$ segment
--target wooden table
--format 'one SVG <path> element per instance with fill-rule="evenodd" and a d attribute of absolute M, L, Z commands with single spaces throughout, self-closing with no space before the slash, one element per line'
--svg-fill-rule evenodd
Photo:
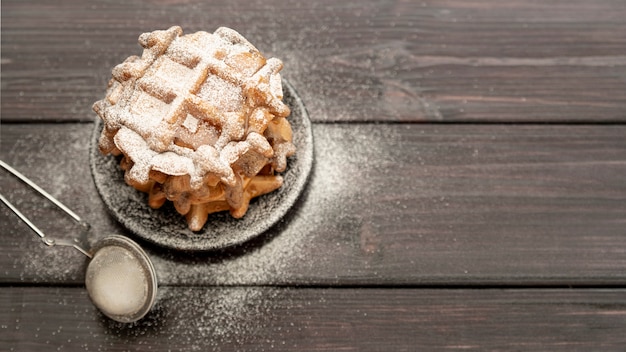
<path fill-rule="evenodd" d="M 161 283 L 156 306 L 142 321 L 128 325 L 107 320 L 91 303 L 84 288 L 85 258 L 71 248 L 48 248 L 5 207 L 0 207 L 0 349 L 9 351 L 102 350 L 277 350 L 380 351 L 468 349 L 481 350 L 624 350 L 626 343 L 626 5 L 622 0 L 576 1 L 207 1 L 166 0 L 96 1 L 7 0 L 2 3 L 2 114 L 0 158 L 20 170 L 91 223 L 90 244 L 111 233 L 131 235 L 111 218 L 96 191 L 89 168 L 89 142 L 96 117 L 90 105 L 103 97 L 112 67 L 141 51 L 136 39 L 141 33 L 180 24 L 187 33 L 227 26 L 236 29 L 268 56 L 278 57 L 286 64 L 282 74 L 300 94 L 313 122 L 315 165 L 307 189 L 283 221 L 263 235 L 239 247 L 211 253 L 180 253 L 139 240 L 154 262 Z M 0 173 L 0 190 L 49 234 L 69 239 L 78 231 L 72 221 L 5 172 Z"/>

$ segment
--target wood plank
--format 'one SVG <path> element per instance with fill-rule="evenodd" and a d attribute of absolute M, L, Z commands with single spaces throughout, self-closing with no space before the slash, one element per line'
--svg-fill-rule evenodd
<path fill-rule="evenodd" d="M 621 0 L 549 2 L 507 1 L 481 1 L 469 3 L 454 1 L 364 1 L 357 4 L 332 1 L 313 1 L 287 5 L 277 0 L 254 4 L 244 1 L 135 1 L 122 4 L 109 0 L 90 1 L 66 0 L 52 4 L 43 0 L 3 1 L 2 22 L 2 117 L 4 121 L 90 121 L 96 116 L 91 110 L 92 103 L 102 98 L 112 67 L 131 55 L 140 54 L 137 38 L 141 33 L 180 24 L 188 32 L 228 26 L 235 28 L 267 54 L 281 58 L 285 63 L 284 75 L 298 90 L 315 121 L 493 121 L 623 122 L 626 118 L 624 87 L 626 59 L 626 5 Z"/>
<path fill-rule="evenodd" d="M 314 130 L 316 163 L 306 192 L 282 223 L 245 245 L 222 252 L 204 254 L 176 253 L 142 242 L 151 255 L 163 284 L 196 284 L 375 285 L 623 285 L 626 281 L 626 182 L 626 126 L 556 126 L 442 125 L 316 124 Z M 88 165 L 88 146 L 92 124 L 11 124 L 2 126 L 0 157 L 24 172 L 92 224 L 91 243 L 111 233 L 127 233 L 109 217 L 94 188 Z M 47 248 L 3 206 L 0 210 L 2 237 L 0 262 L 2 282 L 83 283 L 85 258 L 70 248 Z M 3 192 L 53 235 L 70 238 L 79 230 L 65 217 L 3 172 L 0 177 Z"/>
<path fill-rule="evenodd" d="M 257 287 L 202 288 L 198 287 L 162 287 L 155 309 L 145 318 L 132 326 L 115 323 L 101 316 L 91 304 L 84 289 L 68 287 L 1 287 L 0 292 L 0 344 L 5 348 L 16 351 L 48 351 L 58 349 L 73 349 L 118 351 L 137 350 L 166 351 L 174 350 L 257 351 L 334 351 L 345 350 L 372 351 L 391 350 L 395 351 L 468 349 L 475 350 L 540 350 L 561 351 L 584 350 L 621 350 L 626 343 L 626 290 L 461 290 L 381 289 L 304 289 Z"/>

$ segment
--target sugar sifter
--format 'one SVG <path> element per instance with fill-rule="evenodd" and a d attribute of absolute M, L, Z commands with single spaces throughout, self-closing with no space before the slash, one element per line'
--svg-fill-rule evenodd
<path fill-rule="evenodd" d="M 124 236 L 116 235 L 109 236 L 98 241 L 91 249 L 85 249 L 75 241 L 50 238 L 0 193 L 0 200 L 36 233 L 47 246 L 69 246 L 74 248 L 90 259 L 85 274 L 85 285 L 89 296 L 94 305 L 105 315 L 114 320 L 126 323 L 137 321 L 147 314 L 155 303 L 157 289 L 157 276 L 150 258 L 136 242 Z M 62 210 L 84 228 L 88 229 L 89 225 L 71 210 L 28 178 L 0 159 L 0 166 L 28 185 Z"/>

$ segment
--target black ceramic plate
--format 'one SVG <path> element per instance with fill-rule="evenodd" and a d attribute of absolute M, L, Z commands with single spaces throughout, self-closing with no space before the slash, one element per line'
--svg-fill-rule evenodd
<path fill-rule="evenodd" d="M 90 154 L 91 170 L 97 190 L 113 217 L 131 232 L 146 240 L 165 247 L 180 250 L 202 251 L 215 250 L 243 243 L 263 233 L 275 224 L 288 212 L 304 189 L 313 164 L 313 141 L 310 122 L 305 108 L 292 86 L 284 81 L 284 101 L 291 109 L 290 121 L 293 131 L 293 141 L 297 149 L 296 154 L 288 159 L 287 170 L 282 173 L 284 180 L 282 187 L 273 192 L 253 199 L 245 216 L 240 219 L 233 219 L 228 211 L 211 214 L 202 231 L 194 232 L 188 229 L 185 218 L 177 213 L 169 201 L 160 209 L 151 209 L 147 203 L 147 194 L 138 191 L 125 183 L 123 173 L 119 166 L 119 160 L 111 155 L 103 156 L 98 149 L 98 141 L 103 124 L 98 118 L 91 141 Z"/>

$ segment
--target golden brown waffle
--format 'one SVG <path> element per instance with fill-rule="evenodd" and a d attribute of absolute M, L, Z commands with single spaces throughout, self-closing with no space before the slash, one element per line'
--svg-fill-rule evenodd
<path fill-rule="evenodd" d="M 99 148 L 103 154 L 123 155 L 120 167 L 125 171 L 125 182 L 141 191 L 149 193 L 149 206 L 159 208 L 168 200 L 173 202 L 177 211 L 186 217 L 190 228 L 198 232 L 205 223 L 210 213 L 229 210 L 233 217 L 240 218 L 246 213 L 250 199 L 273 191 L 282 185 L 282 177 L 275 173 L 285 171 L 287 158 L 295 153 L 290 124 L 286 118 L 291 110 L 282 102 L 281 61 L 275 58 L 266 59 L 253 45 L 232 29 L 220 28 L 213 33 L 201 32 L 184 35 L 182 29 L 176 26 L 165 30 L 142 34 L 138 41 L 144 49 L 142 57 L 132 56 L 114 68 L 105 99 L 96 102 L 93 108 L 105 124 L 99 140 Z"/>

